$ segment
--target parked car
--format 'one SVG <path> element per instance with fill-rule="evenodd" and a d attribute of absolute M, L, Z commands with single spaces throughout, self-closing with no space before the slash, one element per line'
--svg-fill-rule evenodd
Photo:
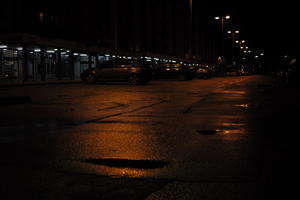
<path fill-rule="evenodd" d="M 114 60 L 111 60 L 99 65 L 95 68 L 85 70 L 81 75 L 81 80 L 85 82 L 93 83 L 98 82 L 115 81 L 119 82 L 120 81 L 127 81 L 132 84 L 145 84 L 151 80 L 151 70 L 149 66 L 142 62 L 137 60 L 125 59 L 118 59 Z"/>
<path fill-rule="evenodd" d="M 236 69 L 231 69 L 227 71 L 226 71 L 225 75 L 228 76 L 240 76 L 241 74 L 240 70 Z"/>
<path fill-rule="evenodd" d="M 198 78 L 205 79 L 211 78 L 212 76 L 212 72 L 211 68 L 210 70 L 208 66 L 198 66 L 197 69 L 196 73 Z"/>
<path fill-rule="evenodd" d="M 180 64 L 170 63 L 172 64 L 163 64 L 159 66 L 159 67 L 155 69 L 155 75 L 157 78 L 170 79 L 176 79 L 184 81 L 184 80 L 188 80 L 193 79 L 196 75 L 196 71 L 194 67 L 188 66 L 187 66 Z"/>

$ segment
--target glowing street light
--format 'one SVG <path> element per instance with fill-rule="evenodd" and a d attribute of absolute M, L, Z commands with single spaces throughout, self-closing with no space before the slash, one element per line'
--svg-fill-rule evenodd
<path fill-rule="evenodd" d="M 218 16 L 214 16 L 216 17 L 214 19 L 218 21 L 220 20 L 221 22 L 222 40 L 222 44 L 221 48 L 222 56 L 223 58 L 224 50 L 224 24 L 225 20 L 229 20 L 231 18 L 230 15 L 227 15 L 222 17 Z"/>
<path fill-rule="evenodd" d="M 224 22 L 225 20 L 229 20 L 231 17 L 229 15 L 222 17 L 217 16 L 216 15 L 215 20 L 221 20 L 222 32 L 223 34 L 224 30 Z"/>

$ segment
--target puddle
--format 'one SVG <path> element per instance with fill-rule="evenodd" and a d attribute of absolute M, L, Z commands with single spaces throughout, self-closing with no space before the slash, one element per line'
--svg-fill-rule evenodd
<path fill-rule="evenodd" d="M 253 107 L 256 105 L 252 104 L 237 104 L 232 106 L 237 107 L 246 108 Z"/>
<path fill-rule="evenodd" d="M 86 159 L 85 162 L 97 165 L 101 165 L 110 167 L 121 168 L 125 168 L 144 169 L 151 169 L 162 168 L 168 165 L 168 162 L 164 161 L 154 160 L 138 160 L 120 159 Z"/>
<path fill-rule="evenodd" d="M 202 135 L 214 135 L 218 133 L 219 132 L 221 131 L 218 130 L 197 130 L 197 134 L 198 133 Z"/>

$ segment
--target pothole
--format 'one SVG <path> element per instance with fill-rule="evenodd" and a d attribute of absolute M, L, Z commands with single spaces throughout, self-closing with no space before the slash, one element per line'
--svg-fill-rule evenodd
<path fill-rule="evenodd" d="M 126 168 L 145 169 L 151 169 L 162 168 L 168 165 L 168 162 L 164 161 L 156 160 L 138 160 L 120 159 L 86 159 L 85 162 L 97 165 L 101 165 L 111 167 L 122 168 Z"/>
<path fill-rule="evenodd" d="M 217 130 L 211 130 L 208 129 L 204 130 L 197 130 L 197 134 L 198 133 L 202 135 L 214 135 L 219 133 L 221 131 Z"/>

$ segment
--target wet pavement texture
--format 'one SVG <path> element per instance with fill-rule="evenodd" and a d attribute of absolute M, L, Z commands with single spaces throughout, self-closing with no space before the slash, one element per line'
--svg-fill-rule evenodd
<path fill-rule="evenodd" d="M 290 163 L 294 154 L 290 143 L 281 141 L 290 141 L 295 133 L 291 132 L 299 120 L 291 116 L 299 110 L 297 103 L 298 97 L 290 88 L 278 88 L 270 78 L 261 76 L 215 78 L 207 80 L 177 81 L 153 81 L 145 86 L 135 86 L 124 84 L 96 85 L 82 84 L 32 86 L 24 87 L 0 88 L 1 98 L 30 97 L 32 103 L 1 106 L 0 127 L 1 176 L 4 177 L 1 186 L 1 192 L 12 199 L 22 195 L 33 199 L 185 199 L 255 199 L 267 195 L 264 199 L 281 196 L 274 194 L 273 189 L 280 191 L 282 196 L 288 195 L 289 189 L 288 184 L 290 176 L 294 176 L 292 169 L 288 171 L 286 165 Z M 289 102 L 286 98 L 293 98 Z"/>

